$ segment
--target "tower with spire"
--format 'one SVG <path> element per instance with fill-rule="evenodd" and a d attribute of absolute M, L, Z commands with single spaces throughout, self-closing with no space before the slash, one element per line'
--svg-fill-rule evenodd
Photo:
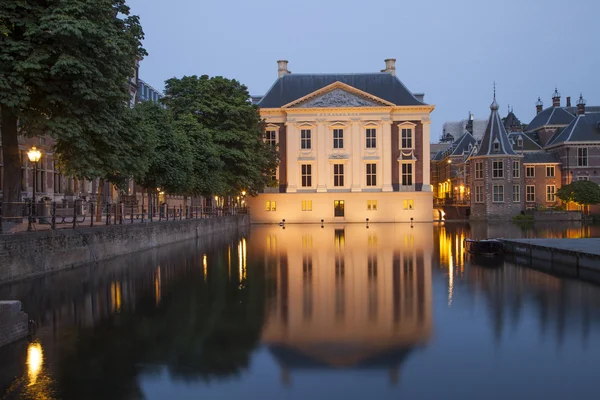
<path fill-rule="evenodd" d="M 522 175 L 522 156 L 514 151 L 506 130 L 498 111 L 499 107 L 494 86 L 494 98 L 490 107 L 491 111 L 485 132 L 477 153 L 470 159 L 471 167 L 471 219 L 505 219 L 517 215 L 523 210 Z"/>

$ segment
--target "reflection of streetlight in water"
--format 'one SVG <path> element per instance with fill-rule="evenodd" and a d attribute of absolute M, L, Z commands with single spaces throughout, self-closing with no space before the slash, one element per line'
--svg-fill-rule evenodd
<path fill-rule="evenodd" d="M 43 353 L 41 345 L 38 341 L 34 343 L 32 343 L 28 346 L 27 357 L 27 362 L 29 381 L 29 385 L 34 385 L 40 372 L 42 368 L 43 362 Z"/>

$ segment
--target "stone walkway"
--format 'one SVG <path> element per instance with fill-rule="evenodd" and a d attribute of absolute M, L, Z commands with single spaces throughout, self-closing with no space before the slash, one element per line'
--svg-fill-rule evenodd
<path fill-rule="evenodd" d="M 600 238 L 587 238 L 583 239 L 500 239 L 506 242 L 521 243 L 563 250 L 573 251 L 586 254 L 596 255 L 600 256 Z"/>

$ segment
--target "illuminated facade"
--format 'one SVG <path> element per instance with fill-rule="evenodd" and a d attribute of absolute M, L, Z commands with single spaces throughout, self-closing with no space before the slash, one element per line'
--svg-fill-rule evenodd
<path fill-rule="evenodd" d="M 278 188 L 269 188 L 256 197 L 249 199 L 253 222 L 264 223 L 285 222 L 362 222 L 368 219 L 373 222 L 393 222 L 432 221 L 432 195 L 430 181 L 430 114 L 435 107 L 423 102 L 423 95 L 411 93 L 395 75 L 395 60 L 389 58 L 382 73 L 354 74 L 291 74 L 287 68 L 287 61 L 279 61 L 279 78 L 263 98 L 255 100 L 266 123 L 266 140 L 279 148 L 281 162 L 275 178 L 279 183 Z"/>
<path fill-rule="evenodd" d="M 431 256 L 433 249 L 431 224 L 416 224 L 413 229 L 402 225 L 375 224 L 367 229 L 362 224 L 330 225 L 320 229 L 307 225 L 295 225 L 282 229 L 278 227 L 258 227 L 253 229 L 251 253 L 264 254 L 267 272 L 276 283 L 277 289 L 272 298 L 261 339 L 280 364 L 284 383 L 290 383 L 293 370 L 309 365 L 321 368 L 347 368 L 358 369 L 368 366 L 386 371 L 395 383 L 402 362 L 414 348 L 427 343 L 432 331 Z"/>

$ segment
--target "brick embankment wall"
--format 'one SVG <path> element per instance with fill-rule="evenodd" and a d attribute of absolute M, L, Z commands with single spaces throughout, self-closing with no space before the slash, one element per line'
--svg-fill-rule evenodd
<path fill-rule="evenodd" d="M 28 335 L 28 316 L 21 309 L 21 302 L 17 301 L 0 301 L 0 347 L 22 338 Z"/>
<path fill-rule="evenodd" d="M 196 238 L 201 238 L 217 234 L 233 234 L 248 227 L 250 223 L 250 215 L 236 216 L 202 219 L 148 223 L 149 224 L 115 225 L 106 227 L 86 228 L 70 230 L 49 231 L 0 236 L 0 284 L 37 276 L 107 259 L 151 248 Z"/>

